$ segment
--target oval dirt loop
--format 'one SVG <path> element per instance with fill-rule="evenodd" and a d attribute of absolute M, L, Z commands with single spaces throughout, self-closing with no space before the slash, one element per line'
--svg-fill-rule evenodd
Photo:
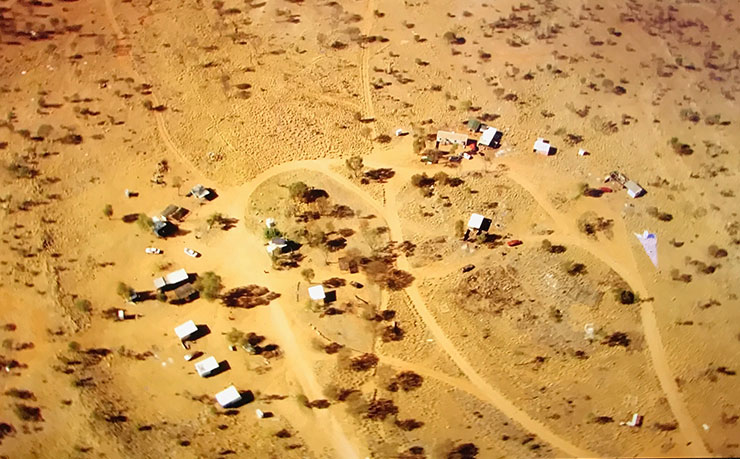
<path fill-rule="evenodd" d="M 476 394 L 492 404 L 508 417 L 568 456 L 583 457 L 596 456 L 591 452 L 583 449 L 558 436 L 541 423 L 526 414 L 480 376 L 447 336 L 426 306 L 416 286 L 411 286 L 406 291 L 415 309 L 438 343 L 471 382 L 471 387 L 455 379 L 436 373 L 430 375 L 462 390 Z M 693 454 L 703 456 L 710 455 L 683 400 L 670 370 L 662 343 L 653 306 L 650 302 L 642 302 L 641 319 L 653 366 L 672 411 L 678 422 L 681 433 L 689 444 Z M 382 216 L 388 223 L 393 239 L 403 241 L 403 235 L 396 205 L 396 189 L 389 185 L 387 204 L 383 207 L 357 185 L 329 168 L 332 160 L 302 160 L 281 164 L 261 173 L 242 187 L 241 191 L 248 196 L 264 181 L 280 173 L 296 170 L 308 169 L 320 172 L 335 180 L 359 196 Z M 629 268 L 617 262 L 574 232 L 570 221 L 553 207 L 537 190 L 518 173 L 509 170 L 508 176 L 524 188 L 553 219 L 564 236 L 611 267 L 640 295 L 647 297 L 648 293 L 637 271 L 631 248 L 626 242 L 622 244 L 623 253 L 629 254 Z M 291 329 L 290 324 L 281 307 L 275 303 L 272 308 L 272 317 L 281 333 L 282 343 L 290 359 L 302 388 L 311 395 L 320 396 L 321 389 Z M 328 412 L 321 412 L 317 415 L 331 428 L 321 431 L 332 436 L 331 443 L 339 457 L 358 457 L 337 420 Z M 158 131 L 165 146 L 188 166 L 194 174 L 202 175 L 194 163 L 173 142 L 161 113 L 154 112 Z M 363 103 L 366 116 L 374 117 L 369 77 L 370 50 L 367 44 L 361 54 L 361 72 Z M 104 0 L 106 16 L 118 40 L 125 40 L 125 35 L 116 20 L 112 0 Z M 374 2 L 369 0 L 363 33 L 369 33 L 372 27 Z M 399 268 L 415 273 L 405 256 L 399 256 Z M 127 66 L 131 73 L 141 79 L 127 54 Z M 394 359 L 383 357 L 393 365 Z M 153 94 L 154 104 L 160 104 Z M 391 184 L 398 183 L 399 176 Z"/>

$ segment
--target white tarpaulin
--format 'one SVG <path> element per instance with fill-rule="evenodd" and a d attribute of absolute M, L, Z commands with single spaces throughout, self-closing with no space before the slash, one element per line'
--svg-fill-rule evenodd
<path fill-rule="evenodd" d="M 656 235 L 645 230 L 642 234 L 634 233 L 637 238 L 643 246 L 645 251 L 656 268 L 658 266 L 657 241 L 657 237 Z"/>

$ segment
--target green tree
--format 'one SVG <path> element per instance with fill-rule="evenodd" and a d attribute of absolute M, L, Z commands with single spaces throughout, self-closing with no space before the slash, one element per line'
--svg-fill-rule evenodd
<path fill-rule="evenodd" d="M 113 209 L 111 204 L 107 204 L 104 206 L 103 213 L 104 215 L 110 219 L 110 218 L 113 214 Z"/>
<path fill-rule="evenodd" d="M 291 198 L 295 200 L 302 200 L 305 195 L 310 188 L 303 182 L 299 181 L 291 183 L 288 187 Z"/>
<path fill-rule="evenodd" d="M 143 213 L 139 213 L 137 220 L 137 225 L 142 229 L 146 231 L 150 231 L 153 227 L 154 223 L 150 217 Z"/>
<path fill-rule="evenodd" d="M 117 294 L 127 300 L 129 299 L 134 292 L 134 289 L 130 286 L 126 284 L 123 282 L 119 282 L 117 286 Z"/>
<path fill-rule="evenodd" d="M 302 276 L 306 281 L 310 283 L 314 278 L 315 274 L 314 270 L 310 268 L 306 268 L 301 271 Z"/>
<path fill-rule="evenodd" d="M 284 234 L 277 228 L 278 227 L 272 226 L 264 229 L 263 235 L 266 240 L 271 240 L 274 238 L 280 237 Z"/>
<path fill-rule="evenodd" d="M 211 271 L 209 271 L 198 277 L 194 283 L 194 288 L 207 299 L 211 301 L 218 298 L 223 287 L 221 281 L 221 277 Z"/>

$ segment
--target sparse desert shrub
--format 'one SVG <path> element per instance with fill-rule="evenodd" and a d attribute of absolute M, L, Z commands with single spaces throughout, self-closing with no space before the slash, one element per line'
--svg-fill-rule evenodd
<path fill-rule="evenodd" d="M 617 346 L 628 347 L 631 341 L 627 334 L 623 332 L 615 332 L 604 339 L 601 343 L 607 345 L 611 347 Z"/>
<path fill-rule="evenodd" d="M 389 415 L 396 415 L 399 410 L 392 400 L 386 399 L 377 399 L 369 403 L 367 409 L 366 418 L 373 420 L 384 420 Z"/>
<path fill-rule="evenodd" d="M 228 342 L 232 344 L 239 344 L 244 340 L 245 336 L 244 332 L 233 327 L 229 332 L 227 332 L 225 336 Z"/>
<path fill-rule="evenodd" d="M 683 156 L 687 156 L 693 154 L 694 150 L 692 149 L 690 145 L 680 142 L 677 137 L 673 137 L 669 142 L 670 145 L 676 154 Z"/>
<path fill-rule="evenodd" d="M 367 353 L 356 357 L 350 360 L 350 369 L 354 371 L 367 371 L 375 367 L 379 363 L 379 358 L 373 354 Z"/>
<path fill-rule="evenodd" d="M 16 158 L 5 167 L 11 173 L 17 178 L 35 178 L 38 174 L 38 170 L 27 164 L 18 158 Z"/>
<path fill-rule="evenodd" d="M 728 254 L 727 250 L 720 248 L 715 245 L 710 245 L 708 249 L 708 251 L 709 255 L 715 258 L 723 258 L 728 256 Z"/>
<path fill-rule="evenodd" d="M 384 329 L 381 337 L 383 342 L 387 342 L 398 341 L 402 340 L 404 335 L 404 330 L 394 323 L 393 325 L 389 325 Z"/>
<path fill-rule="evenodd" d="M 68 344 L 68 349 L 72 352 L 78 352 L 81 348 L 80 344 L 78 342 L 74 341 L 70 341 Z"/>
<path fill-rule="evenodd" d="M 423 382 L 423 377 L 411 371 L 404 371 L 397 374 L 391 381 L 387 387 L 388 390 L 392 392 L 396 392 L 400 389 L 407 392 L 420 388 Z"/>
<path fill-rule="evenodd" d="M 414 419 L 407 419 L 405 420 L 396 420 L 395 423 L 396 426 L 405 431 L 411 431 L 419 428 L 423 426 L 425 422 L 417 421 Z"/>
<path fill-rule="evenodd" d="M 622 304 L 626 305 L 633 304 L 637 301 L 637 297 L 633 291 L 626 289 L 618 289 L 616 292 L 617 300 Z"/>
<path fill-rule="evenodd" d="M 308 192 L 309 188 L 304 182 L 295 182 L 291 183 L 288 187 L 289 193 L 291 198 L 295 200 L 303 200 L 304 196 Z"/>
<path fill-rule="evenodd" d="M 382 144 L 386 144 L 391 142 L 392 138 L 390 135 L 384 134 L 382 134 L 377 137 L 376 137 L 375 141 Z"/>
<path fill-rule="evenodd" d="M 414 174 L 411 178 L 411 184 L 416 187 L 421 188 L 427 187 L 431 187 L 435 182 L 434 178 L 430 177 L 425 173 L 420 174 Z"/>
<path fill-rule="evenodd" d="M 313 279 L 315 277 L 315 273 L 313 269 L 309 268 L 308 268 L 301 270 L 301 274 L 305 281 L 310 283 Z"/>
<path fill-rule="evenodd" d="M 15 414 L 20 419 L 27 422 L 39 422 L 43 421 L 40 407 L 34 407 L 23 404 L 16 404 L 14 407 Z"/>
<path fill-rule="evenodd" d="M 87 313 L 91 312 L 92 310 L 92 306 L 90 301 L 85 299 L 84 299 L 79 298 L 74 301 L 74 304 L 75 308 L 82 312 Z"/>
<path fill-rule="evenodd" d="M 145 214 L 143 213 L 139 213 L 137 219 L 137 224 L 139 228 L 145 231 L 149 231 L 153 228 L 154 224 L 153 220 Z"/>
<path fill-rule="evenodd" d="M 455 223 L 454 229 L 454 233 L 455 237 L 460 238 L 464 236 L 465 230 L 465 224 L 463 220 L 457 220 Z"/>
<path fill-rule="evenodd" d="M 550 309 L 550 317 L 557 323 L 558 323 L 562 322 L 563 318 L 563 311 L 553 306 Z"/>
<path fill-rule="evenodd" d="M 128 300 L 134 292 L 134 289 L 130 286 L 126 284 L 123 282 L 118 282 L 117 287 L 117 294 L 126 300 Z"/>
<path fill-rule="evenodd" d="M 208 271 L 197 278 L 193 285 L 196 290 L 208 300 L 213 300 L 219 297 L 220 292 L 223 287 L 221 281 L 221 277 L 212 271 Z"/>
<path fill-rule="evenodd" d="M 16 398 L 24 400 L 37 400 L 33 392 L 26 390 L 12 388 L 5 391 L 5 395 Z"/>
<path fill-rule="evenodd" d="M 324 347 L 324 351 L 328 354 L 336 354 L 339 350 L 343 348 L 344 346 L 338 343 L 334 342 L 333 342 L 329 344 L 328 344 Z"/>
<path fill-rule="evenodd" d="M 568 262 L 563 265 L 566 272 L 571 276 L 581 275 L 586 274 L 587 270 L 586 266 L 584 264 L 575 262 Z"/>
<path fill-rule="evenodd" d="M 106 204 L 103 209 L 103 215 L 109 218 L 112 217 L 113 213 L 113 209 L 111 204 Z"/>
<path fill-rule="evenodd" d="M 466 443 L 454 447 L 447 455 L 447 459 L 473 459 L 477 457 L 479 450 L 477 446 L 472 443 Z"/>
<path fill-rule="evenodd" d="M 680 111 L 680 119 L 683 121 L 689 121 L 693 123 L 698 123 L 701 119 L 700 114 L 692 109 L 687 108 Z"/>

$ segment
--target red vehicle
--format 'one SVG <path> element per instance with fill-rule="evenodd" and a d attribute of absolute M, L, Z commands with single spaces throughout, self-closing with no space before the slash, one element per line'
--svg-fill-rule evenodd
<path fill-rule="evenodd" d="M 523 243 L 521 240 L 511 240 L 507 242 L 507 244 L 508 246 L 513 247 L 520 245 Z"/>
<path fill-rule="evenodd" d="M 609 187 L 600 187 L 599 190 L 605 193 L 609 193 L 613 192 L 613 189 Z"/>

